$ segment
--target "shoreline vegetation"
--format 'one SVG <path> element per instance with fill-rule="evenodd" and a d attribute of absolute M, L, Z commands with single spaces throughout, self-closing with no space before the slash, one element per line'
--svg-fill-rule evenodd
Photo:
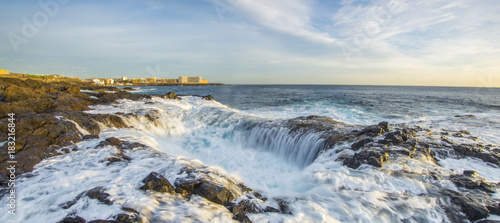
<path fill-rule="evenodd" d="M 126 89 L 79 82 L 73 80 L 45 83 L 41 80 L 0 77 L 0 143 L 7 141 L 9 114 L 14 113 L 16 141 L 15 148 L 15 177 L 30 177 L 35 165 L 45 159 L 80 150 L 75 144 L 85 140 L 99 139 L 102 126 L 117 128 L 134 128 L 126 123 L 122 117 L 133 117 L 139 114 L 90 114 L 85 112 L 91 105 L 111 104 L 120 99 L 145 100 L 157 97 L 173 100 L 183 100 L 173 92 L 163 95 L 132 94 Z M 284 120 L 283 125 L 292 134 L 321 133 L 324 140 L 323 151 L 345 142 L 352 145 L 349 149 L 355 155 L 339 157 L 339 161 L 348 168 L 356 169 L 365 164 L 380 169 L 387 161 L 398 158 L 413 159 L 425 159 L 435 163 L 441 158 L 454 154 L 458 157 L 473 157 L 500 168 L 500 151 L 496 145 L 484 145 L 464 130 L 460 131 L 430 129 L 402 124 L 395 125 L 384 122 L 370 126 L 351 126 L 323 116 L 310 116 Z M 233 179 L 208 172 L 205 168 L 185 167 L 186 177 L 171 183 L 164 177 L 153 171 L 142 181 L 143 186 L 137 189 L 157 193 L 177 194 L 185 198 L 197 195 L 226 208 L 234 215 L 233 219 L 242 222 L 252 222 L 246 214 L 257 213 L 270 213 L 293 214 L 287 201 L 277 198 L 266 198 L 256 191 Z M 444 209 L 451 222 L 458 222 L 467 219 L 474 221 L 488 217 L 490 213 L 500 215 L 500 207 L 497 199 L 492 197 L 499 189 L 500 185 L 486 180 L 473 171 L 465 171 L 452 176 L 442 176 L 435 172 L 431 177 L 437 182 L 431 195 L 437 198 L 452 200 Z M 136 148 L 148 148 L 144 145 L 110 137 L 100 142 L 96 149 L 106 146 L 114 146 L 118 151 L 116 155 L 96 162 L 104 162 L 108 165 L 117 162 L 128 162 L 131 158 L 126 154 Z M 0 199 L 9 195 L 9 156 L 6 142 L 0 146 Z M 84 196 L 109 205 L 113 202 L 104 185 L 82 192 L 72 200 L 60 207 L 68 209 Z M 142 222 L 145 213 L 127 207 L 122 207 L 123 212 L 118 213 L 106 222 Z M 453 182 L 461 191 L 454 191 L 440 187 L 439 182 L 444 179 Z M 76 214 L 62 217 L 60 222 L 88 222 Z M 255 203 L 264 204 L 272 199 L 276 206 L 259 206 Z M 201 96 L 204 100 L 215 100 L 211 95 Z M 426 141 L 419 141 L 417 136 L 426 137 Z M 155 116 L 145 116 L 151 121 L 155 121 Z M 271 125 L 265 121 L 262 126 Z M 458 137 L 460 142 L 451 140 Z M 466 116 L 457 118 L 471 118 Z"/>

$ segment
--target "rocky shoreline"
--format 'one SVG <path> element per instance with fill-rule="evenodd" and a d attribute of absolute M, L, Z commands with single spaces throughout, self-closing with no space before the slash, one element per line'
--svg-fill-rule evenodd
<path fill-rule="evenodd" d="M 38 81 L 1 78 L 0 83 L 0 142 L 6 141 L 8 130 L 6 125 L 9 113 L 16 113 L 16 174 L 28 178 L 35 165 L 47 158 L 79 150 L 74 144 L 84 140 L 101 140 L 94 150 L 111 147 L 115 149 L 114 154 L 100 161 L 108 165 L 131 162 L 133 151 L 148 148 L 140 143 L 133 143 L 112 137 L 100 139 L 101 127 L 125 128 L 129 127 L 119 114 L 91 114 L 83 112 L 93 105 L 110 104 L 119 99 L 141 100 L 150 99 L 151 95 L 132 94 L 126 90 L 81 84 L 59 83 L 46 84 Z M 370 126 L 350 126 L 327 117 L 310 116 L 286 120 L 279 123 L 269 122 L 253 124 L 265 128 L 273 128 L 274 124 L 286 127 L 291 135 L 300 138 L 312 133 L 321 135 L 322 144 L 319 150 L 312 154 L 314 159 L 321 153 L 343 144 L 348 146 L 337 151 L 336 161 L 351 169 L 365 168 L 369 166 L 385 171 L 382 167 L 389 161 L 403 159 L 414 159 L 427 160 L 437 165 L 441 159 L 469 157 L 480 160 L 496 168 L 500 168 L 500 150 L 498 146 L 481 143 L 467 131 L 454 131 L 439 129 L 425 129 L 419 126 L 411 126 L 403 124 L 394 125 L 384 122 Z M 185 176 L 170 182 L 158 172 L 152 171 L 140 182 L 141 186 L 137 189 L 147 193 L 170 194 L 188 200 L 195 194 L 215 204 L 223 206 L 233 214 L 233 219 L 242 222 L 252 222 L 246 214 L 261 213 L 270 213 L 293 214 L 288 205 L 288 201 L 276 198 L 270 199 L 263 196 L 258 192 L 231 178 L 208 170 L 206 166 L 186 166 L 179 172 Z M 494 196 L 500 189 L 500 183 L 489 182 L 480 176 L 473 169 L 449 176 L 443 176 L 438 173 L 433 173 L 429 176 L 422 176 L 411 172 L 395 171 L 391 174 L 403 174 L 416 179 L 430 176 L 432 183 L 428 183 L 429 194 L 438 199 L 450 222 L 471 222 L 486 218 L 491 214 L 500 215 L 500 201 Z M 143 222 L 143 214 L 132 208 L 124 206 L 110 219 L 87 221 L 74 212 L 63 218 L 59 222 Z M 114 201 L 106 189 L 106 184 L 80 193 L 71 200 L 59 205 L 60 208 L 69 209 L 81 199 L 92 199 L 106 205 L 111 205 Z M 0 147 L 0 187 L 6 188 L 8 182 L 7 143 Z M 168 99 L 176 100 L 180 99 L 174 92 L 158 96 Z M 444 181 L 453 183 L 458 190 L 445 189 L 442 185 Z M 0 198 L 6 195 L 7 189 L 1 189 Z M 211 95 L 201 97 L 206 100 L 215 100 Z M 150 121 L 155 121 L 155 115 L 150 115 Z M 478 222 L 496 222 L 491 220 L 483 220 Z M 455 117 L 458 119 L 475 117 Z M 256 126 L 245 126 L 250 129 Z"/>

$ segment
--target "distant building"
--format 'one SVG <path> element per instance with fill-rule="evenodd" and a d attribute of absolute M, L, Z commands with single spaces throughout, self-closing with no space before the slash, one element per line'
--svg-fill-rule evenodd
<path fill-rule="evenodd" d="M 106 79 L 105 78 L 105 83 L 108 87 L 109 86 L 114 84 L 114 79 L 110 78 Z"/>
<path fill-rule="evenodd" d="M 156 77 L 152 77 L 154 78 L 150 78 L 149 81 L 151 83 L 156 83 L 157 81 Z"/>
<path fill-rule="evenodd" d="M 205 79 L 202 79 L 201 83 L 206 84 L 209 82 Z"/>
<path fill-rule="evenodd" d="M 122 79 L 123 82 L 124 80 L 124 82 L 128 80 L 128 78 L 124 76 L 120 79 Z"/>
<path fill-rule="evenodd" d="M 178 83 L 188 83 L 188 77 L 186 76 L 179 76 L 178 81 Z"/>
<path fill-rule="evenodd" d="M 93 79 L 93 83 L 99 85 L 105 85 L 105 82 L 103 80 L 99 79 Z"/>
<path fill-rule="evenodd" d="M 170 84 L 174 84 L 178 82 L 177 81 L 176 79 L 166 79 L 166 83 Z"/>
<path fill-rule="evenodd" d="M 0 69 L 0 74 L 10 74 L 8 70 L 6 70 Z"/>
<path fill-rule="evenodd" d="M 188 77 L 188 82 L 191 83 L 202 83 L 202 77 L 200 76 L 198 77 Z"/>
<path fill-rule="evenodd" d="M 134 84 L 140 83 L 140 79 L 134 78 L 132 80 L 133 85 Z"/>

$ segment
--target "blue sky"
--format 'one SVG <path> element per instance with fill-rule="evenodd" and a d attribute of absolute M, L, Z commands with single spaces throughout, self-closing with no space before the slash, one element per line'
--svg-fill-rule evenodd
<path fill-rule="evenodd" d="M 61 74 L 83 78 L 104 77 L 142 77 L 173 78 L 183 75 L 202 76 L 210 81 L 237 84 L 338 84 L 464 86 L 500 87 L 500 2 L 492 0 L 436 0 L 432 1 L 388 0 L 348 0 L 338 1 L 316 0 L 181 0 L 161 1 L 157 0 L 137 1 L 131 0 L 99 1 L 53 0 L 21 1 L 0 2 L 0 19 L 0 69 L 8 69 L 13 72 L 47 74 Z"/>

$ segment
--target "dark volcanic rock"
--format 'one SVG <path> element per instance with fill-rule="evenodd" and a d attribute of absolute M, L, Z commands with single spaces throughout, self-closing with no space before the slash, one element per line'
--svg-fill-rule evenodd
<path fill-rule="evenodd" d="M 365 134 L 372 137 L 380 135 L 391 130 L 389 128 L 388 122 L 381 122 L 377 125 L 369 126 L 360 131 L 357 135 L 359 136 L 364 135 L 366 135 Z"/>
<path fill-rule="evenodd" d="M 106 138 L 107 143 L 108 142 L 112 145 L 117 146 L 121 146 L 122 144 L 120 140 L 114 137 L 109 137 L 111 138 Z"/>
<path fill-rule="evenodd" d="M 208 173 L 204 171 L 199 171 L 195 169 L 187 169 L 183 171 L 186 171 L 188 173 L 188 177 L 184 178 L 179 178 L 175 180 L 176 191 L 177 191 L 188 196 L 192 194 L 195 194 L 215 203 L 224 205 L 228 204 L 238 197 L 242 195 L 242 194 L 251 190 L 242 184 L 237 183 L 230 179 L 224 177 L 218 176 L 212 176 Z"/>
<path fill-rule="evenodd" d="M 89 134 L 91 135 L 86 135 L 82 137 L 83 140 L 94 139 L 98 139 L 99 137 L 99 135 L 93 134 Z"/>
<path fill-rule="evenodd" d="M 365 163 L 377 167 L 382 167 L 383 163 L 387 161 L 389 158 L 389 154 L 378 150 L 364 150 L 355 154 L 353 157 L 345 159 L 343 162 L 343 165 L 347 166 L 353 169 L 357 169 L 360 165 Z"/>
<path fill-rule="evenodd" d="M 203 96 L 202 99 L 205 100 L 215 100 L 213 96 L 211 95 L 206 95 L 208 96 Z"/>
<path fill-rule="evenodd" d="M 104 188 L 102 187 L 97 187 L 90 190 L 85 193 L 86 196 L 92 199 L 95 199 L 105 204 L 111 205 L 113 202 L 108 198 L 112 196 L 111 195 L 105 192 Z"/>
<path fill-rule="evenodd" d="M 472 145 L 453 145 L 452 147 L 455 152 L 461 155 L 468 157 L 473 157 L 478 158 L 484 161 L 484 162 L 488 162 L 494 164 L 498 167 L 500 167 L 500 155 L 494 152 L 490 151 L 486 151 L 479 147 Z"/>
<path fill-rule="evenodd" d="M 478 174 L 474 171 L 464 171 L 463 175 L 454 175 L 450 176 L 450 179 L 456 186 L 465 188 L 470 189 L 476 189 L 481 190 L 488 193 L 495 193 L 496 191 L 496 187 L 493 183 L 488 182 L 483 178 L 477 175 Z"/>
<path fill-rule="evenodd" d="M 180 100 L 181 98 L 176 95 L 175 92 L 168 92 L 168 93 L 162 96 L 162 98 L 167 99 L 173 99 Z"/>
<path fill-rule="evenodd" d="M 68 216 L 63 219 L 64 220 L 59 221 L 59 223 L 86 223 L 86 220 L 83 218 L 79 216 L 75 215 L 71 216 Z"/>
<path fill-rule="evenodd" d="M 111 205 L 113 203 L 110 199 L 111 195 L 105 192 L 104 187 L 96 187 L 90 190 L 86 191 L 85 191 L 79 194 L 72 200 L 65 203 L 59 205 L 62 209 L 67 209 L 71 207 L 75 204 L 84 196 L 86 196 L 92 199 L 95 199 L 105 204 Z"/>
<path fill-rule="evenodd" d="M 147 177 L 141 181 L 145 184 L 139 188 L 142 190 L 146 190 L 150 191 L 152 190 L 158 192 L 165 192 L 173 194 L 175 194 L 175 190 L 174 188 L 167 179 L 155 172 L 151 172 Z"/>
<path fill-rule="evenodd" d="M 223 184 L 212 181 L 204 180 L 202 180 L 199 184 L 195 185 L 193 190 L 194 194 L 200 195 L 201 196 L 215 203 L 220 204 L 224 204 L 230 202 L 236 198 L 236 194 Z"/>
<path fill-rule="evenodd" d="M 371 138 L 366 138 L 364 139 L 363 139 L 354 143 L 351 147 L 351 149 L 355 151 L 368 144 L 369 143 L 373 142 L 373 139 Z"/>
<path fill-rule="evenodd" d="M 462 204 L 462 209 L 469 219 L 473 221 L 485 218 L 489 216 L 489 211 L 483 206 L 476 203 L 469 202 L 465 202 L 467 203 Z"/>

